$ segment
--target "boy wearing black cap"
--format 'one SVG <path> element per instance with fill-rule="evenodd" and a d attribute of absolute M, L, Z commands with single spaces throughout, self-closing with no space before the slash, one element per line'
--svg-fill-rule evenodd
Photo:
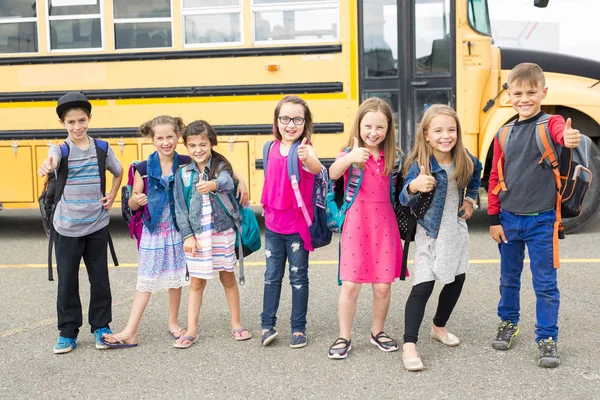
<path fill-rule="evenodd" d="M 123 172 L 120 164 L 114 153 L 105 141 L 91 139 L 87 134 L 92 107 L 86 96 L 78 92 L 70 92 L 59 98 L 56 110 L 61 124 L 67 131 L 68 137 L 63 145 L 55 145 L 50 148 L 48 157 L 37 170 L 40 176 L 63 169 L 68 171 L 62 197 L 56 206 L 53 219 L 55 251 L 58 276 L 58 292 L 57 305 L 59 338 L 53 349 L 55 354 L 71 352 L 76 346 L 76 339 L 82 324 L 82 309 L 79 293 L 78 275 L 81 258 L 83 258 L 89 276 L 90 288 L 89 322 L 98 349 L 108 348 L 99 341 L 103 334 L 112 333 L 109 327 L 112 318 L 111 311 L 111 296 L 107 264 L 107 251 L 109 212 L 120 187 Z M 113 174 L 112 186 L 108 194 L 104 193 L 105 179 L 102 169 L 106 169 Z M 67 157 L 63 160 L 65 149 Z"/>

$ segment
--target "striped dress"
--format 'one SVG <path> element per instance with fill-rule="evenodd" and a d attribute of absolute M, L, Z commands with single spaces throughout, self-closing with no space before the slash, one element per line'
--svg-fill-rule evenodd
<path fill-rule="evenodd" d="M 195 232 L 195 236 L 200 248 L 196 250 L 194 254 L 186 253 L 186 260 L 189 273 L 191 277 L 205 279 L 211 279 L 216 271 L 221 271 L 234 272 L 235 265 L 237 260 L 235 254 L 235 245 L 236 233 L 232 228 L 219 233 L 214 230 L 214 223 L 211 202 L 208 194 L 202 195 L 201 232 Z"/>

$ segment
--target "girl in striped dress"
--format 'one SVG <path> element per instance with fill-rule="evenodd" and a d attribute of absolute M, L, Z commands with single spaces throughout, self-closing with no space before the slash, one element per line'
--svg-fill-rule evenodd
<path fill-rule="evenodd" d="M 237 341 L 251 339 L 251 333 L 243 327 L 240 320 L 240 308 L 239 291 L 234 272 L 236 262 L 235 247 L 236 234 L 234 230 L 235 223 L 234 218 L 240 218 L 238 213 L 232 217 L 223 209 L 221 202 L 229 201 L 228 193 L 234 191 L 234 183 L 232 167 L 228 160 L 212 148 L 217 145 L 217 136 L 213 127 L 205 121 L 200 120 L 191 123 L 186 128 L 183 135 L 184 142 L 192 159 L 191 163 L 178 171 L 175 178 L 175 206 L 177 222 L 184 240 L 184 248 L 188 270 L 191 278 L 188 302 L 188 333 L 175 341 L 174 348 L 188 348 L 198 340 L 197 325 L 204 289 L 208 279 L 212 279 L 215 271 L 219 271 L 219 276 L 224 289 L 231 316 L 232 333 Z"/>
<path fill-rule="evenodd" d="M 182 288 L 186 283 L 185 255 L 183 251 L 183 239 L 178 231 L 174 216 L 173 196 L 174 176 L 180 165 L 190 163 L 188 156 L 179 156 L 175 150 L 182 131 L 185 126 L 181 118 L 161 115 L 141 125 L 138 132 L 141 136 L 151 139 L 156 149 L 146 160 L 137 164 L 132 187 L 133 193 L 127 205 L 133 210 L 137 210 L 141 207 L 146 207 L 148 217 L 143 220 L 143 229 L 138 254 L 138 275 L 136 289 L 128 321 L 124 330 L 115 334 L 105 334 L 101 340 L 106 345 L 113 348 L 133 347 L 137 345 L 136 337 L 139 324 L 144 311 L 149 301 L 151 293 L 161 289 L 169 289 L 169 330 L 171 335 L 177 338 L 186 332 L 178 324 L 178 317 Z M 144 181 L 140 171 L 146 171 L 147 179 L 147 193 L 144 193 Z"/>

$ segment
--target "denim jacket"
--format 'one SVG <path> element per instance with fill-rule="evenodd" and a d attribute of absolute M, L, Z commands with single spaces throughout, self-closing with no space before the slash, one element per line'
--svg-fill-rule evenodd
<path fill-rule="evenodd" d="M 436 184 L 431 204 L 424 216 L 417 221 L 426 231 L 428 235 L 433 238 L 437 238 L 444 208 L 448 179 L 446 171 L 441 168 L 433 155 L 430 159 L 430 166 L 431 174 L 436 178 Z M 474 166 L 472 178 L 466 188 L 459 188 L 459 208 L 462 206 L 464 197 L 469 197 L 470 199 L 477 200 L 481 179 L 482 164 L 477 158 L 469 154 Z M 412 208 L 417 202 L 420 193 L 413 195 L 408 194 L 408 187 L 411 181 L 415 179 L 420 173 L 420 168 L 417 162 L 413 162 L 405 179 L 404 186 L 399 196 L 399 200 L 402 205 L 406 205 Z"/>
<path fill-rule="evenodd" d="M 148 204 L 147 202 L 148 218 L 144 218 L 143 223 L 151 233 L 154 233 L 158 225 L 162 213 L 166 203 L 168 200 L 170 207 L 170 211 L 177 229 L 175 214 L 173 191 L 174 181 L 174 176 L 179 167 L 180 158 L 175 151 L 172 167 L 173 174 L 169 176 L 167 182 L 162 178 L 162 171 L 158 154 L 155 150 L 148 158 L 147 163 L 147 173 L 148 179 L 147 194 Z"/>
<path fill-rule="evenodd" d="M 196 163 L 192 162 L 186 166 L 182 167 L 182 173 L 178 171 L 175 176 L 175 189 L 174 193 L 175 201 L 175 211 L 179 229 L 184 239 L 202 231 L 201 222 L 202 200 L 202 196 L 195 188 L 199 180 L 200 171 Z M 218 195 L 224 202 L 228 200 L 226 195 L 234 190 L 234 182 L 229 172 L 223 170 L 223 164 L 214 166 L 218 172 L 216 180 L 217 184 L 217 193 L 211 192 L 209 194 L 214 222 L 214 228 L 216 232 L 222 232 L 235 226 L 234 219 L 239 215 L 238 211 L 233 217 L 229 217 L 215 196 Z M 182 180 L 181 174 L 189 181 L 189 177 L 193 171 L 195 172 L 193 182 L 191 182 L 192 187 L 189 211 L 186 203 L 183 190 L 184 184 Z M 204 168 L 203 175 L 203 179 L 208 181 L 208 173 L 212 167 L 212 155 Z M 237 204 L 234 204 L 237 210 Z"/>

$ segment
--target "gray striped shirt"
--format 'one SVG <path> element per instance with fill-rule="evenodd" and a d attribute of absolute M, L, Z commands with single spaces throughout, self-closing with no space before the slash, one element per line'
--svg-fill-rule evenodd
<path fill-rule="evenodd" d="M 109 222 L 109 214 L 98 200 L 104 196 L 101 192 L 101 184 L 96 149 L 93 139 L 88 137 L 89 141 L 89 147 L 83 150 L 74 145 L 68 137 L 66 141 L 70 149 L 68 159 L 69 166 L 68 176 L 62 197 L 57 205 L 53 222 L 54 228 L 61 236 L 76 237 L 82 237 L 97 231 L 107 226 Z M 109 145 L 106 160 L 106 169 L 116 176 L 120 174 L 122 170 L 121 165 Z M 57 159 L 60 167 L 61 153 L 58 145 L 53 145 L 49 151 L 49 155 Z M 110 188 L 109 180 L 107 180 L 107 192 Z"/>

